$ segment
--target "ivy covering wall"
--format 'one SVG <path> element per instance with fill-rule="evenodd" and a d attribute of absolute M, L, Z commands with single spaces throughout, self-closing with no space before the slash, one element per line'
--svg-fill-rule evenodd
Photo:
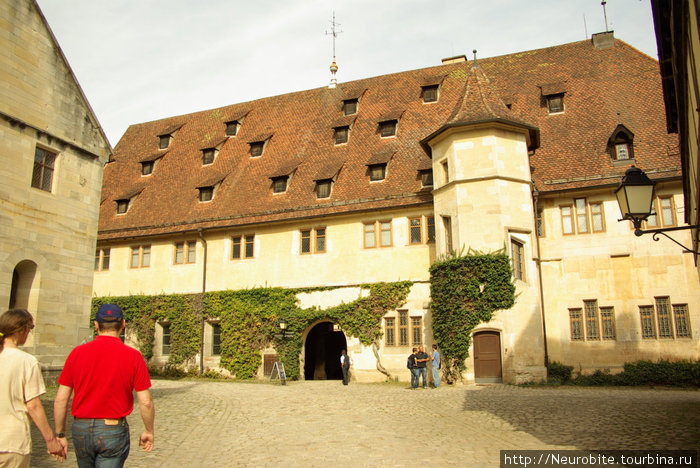
<path fill-rule="evenodd" d="M 515 302 L 515 288 L 512 278 L 511 262 L 503 250 L 491 253 L 485 253 L 471 250 L 464 255 L 453 255 L 435 262 L 430 269 L 432 323 L 433 335 L 443 354 L 443 375 L 449 384 L 461 379 L 471 341 L 472 330 L 480 323 L 490 321 L 495 310 L 511 308 Z"/>
<path fill-rule="evenodd" d="M 316 308 L 300 309 L 296 296 L 300 293 L 334 289 L 328 288 L 288 289 L 280 288 L 257 288 L 246 290 L 209 292 L 204 294 L 178 295 L 99 297 L 93 299 L 91 324 L 100 305 L 104 303 L 115 303 L 123 309 L 128 326 L 135 330 L 141 354 L 147 359 L 152 358 L 156 323 L 167 321 L 170 325 L 170 350 L 168 366 L 192 365 L 200 350 L 202 320 L 218 319 L 221 329 L 221 345 L 220 366 L 241 379 L 253 378 L 261 364 L 261 350 L 271 345 L 276 349 L 280 360 L 284 363 L 288 378 L 295 379 L 299 377 L 299 357 L 302 346 L 301 335 L 310 325 L 321 320 L 328 320 L 339 325 L 348 336 L 356 337 L 363 344 L 377 346 L 382 335 L 382 316 L 404 304 L 413 283 L 409 281 L 391 283 L 379 283 L 361 286 L 368 294 L 352 302 L 321 310 Z M 286 319 L 291 337 L 279 338 L 279 320 Z"/>

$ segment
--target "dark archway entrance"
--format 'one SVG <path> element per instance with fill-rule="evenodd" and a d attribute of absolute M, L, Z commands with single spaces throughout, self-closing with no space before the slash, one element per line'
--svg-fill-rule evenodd
<path fill-rule="evenodd" d="M 334 332 L 332 322 L 321 322 L 313 327 L 308 334 L 305 345 L 305 357 L 304 376 L 305 380 L 342 380 L 342 373 L 340 362 L 341 350 L 346 349 L 347 344 L 345 336 L 342 331 Z"/>

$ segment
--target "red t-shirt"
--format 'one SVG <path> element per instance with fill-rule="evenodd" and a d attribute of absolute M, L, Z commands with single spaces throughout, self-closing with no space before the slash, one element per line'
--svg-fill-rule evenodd
<path fill-rule="evenodd" d="M 100 335 L 92 341 L 77 347 L 69 354 L 58 381 L 60 385 L 71 387 L 74 391 L 71 413 L 76 418 L 99 418 L 116 419 L 129 415 L 133 409 L 133 390 L 142 391 L 152 387 L 145 361 L 139 351 L 124 344 L 117 337 Z"/>

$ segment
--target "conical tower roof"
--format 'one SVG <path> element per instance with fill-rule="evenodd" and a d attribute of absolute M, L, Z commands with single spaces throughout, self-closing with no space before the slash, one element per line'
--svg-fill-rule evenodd
<path fill-rule="evenodd" d="M 423 140 L 424 144 L 449 128 L 458 127 L 490 122 L 497 122 L 522 128 L 528 130 L 528 145 L 531 150 L 539 147 L 539 129 L 535 126 L 514 114 L 494 91 L 488 78 L 478 64 L 472 63 L 466 83 L 464 93 L 447 121 L 437 130 Z"/>

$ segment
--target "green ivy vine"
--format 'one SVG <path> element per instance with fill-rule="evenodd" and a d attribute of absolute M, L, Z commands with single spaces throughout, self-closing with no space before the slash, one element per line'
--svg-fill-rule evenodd
<path fill-rule="evenodd" d="M 364 345 L 374 344 L 383 336 L 381 320 L 385 313 L 401 306 L 405 301 L 412 285 L 410 281 L 390 283 L 379 283 L 361 286 L 370 293 L 352 302 L 321 310 L 314 308 L 302 309 L 298 307 L 297 293 L 334 289 L 329 287 L 296 289 L 272 288 L 257 288 L 246 290 L 209 292 L 204 294 L 141 296 L 97 297 L 92 300 L 92 320 L 100 304 L 111 302 L 121 307 L 130 326 L 135 328 L 140 350 L 146 359 L 151 359 L 154 340 L 155 322 L 169 321 L 171 337 L 168 365 L 177 366 L 191 362 L 199 351 L 201 344 L 201 320 L 218 319 L 221 329 L 221 349 L 220 366 L 241 379 L 253 378 L 261 364 L 261 350 L 271 344 L 277 351 L 279 358 L 285 365 L 288 379 L 299 378 L 299 356 L 302 347 L 301 334 L 313 323 L 323 320 L 328 320 L 339 325 L 348 335 L 356 337 Z M 280 338 L 278 325 L 281 318 L 286 319 L 291 337 Z"/>
<path fill-rule="evenodd" d="M 484 253 L 470 250 L 466 254 L 452 255 L 435 262 L 430 269 L 432 323 L 433 335 L 443 354 L 443 373 L 448 383 L 460 381 L 471 342 L 471 332 L 477 324 L 490 321 L 495 310 L 511 308 L 515 302 L 515 287 L 512 280 L 511 262 L 502 250 L 490 253 Z"/>

